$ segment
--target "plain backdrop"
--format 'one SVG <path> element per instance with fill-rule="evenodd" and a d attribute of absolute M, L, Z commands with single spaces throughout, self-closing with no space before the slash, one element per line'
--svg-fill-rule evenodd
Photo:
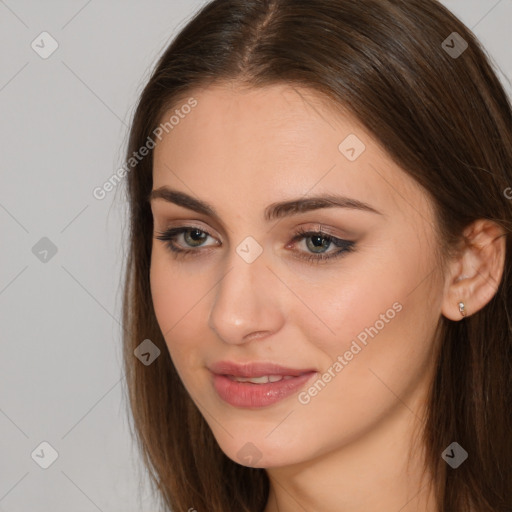
<path fill-rule="evenodd" d="M 157 510 L 141 462 L 129 433 L 121 358 L 121 270 L 125 252 L 126 209 L 120 191 L 112 191 L 99 201 L 92 192 L 122 166 L 127 133 L 137 97 L 159 55 L 177 32 L 205 1 L 193 0 L 71 0 L 0 0 L 0 169 L 0 337 L 0 512 L 153 512 Z M 498 68 L 498 75 L 511 93 L 512 72 L 512 0 L 445 0 L 445 4 L 480 38 Z M 46 59 L 41 56 L 58 43 L 57 49 Z"/>

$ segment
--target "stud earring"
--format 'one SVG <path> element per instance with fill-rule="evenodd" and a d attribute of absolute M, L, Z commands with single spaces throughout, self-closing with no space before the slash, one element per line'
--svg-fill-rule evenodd
<path fill-rule="evenodd" d="M 458 305 L 459 306 L 459 310 L 462 316 L 465 317 L 466 315 L 465 306 L 464 302 L 460 301 Z"/>

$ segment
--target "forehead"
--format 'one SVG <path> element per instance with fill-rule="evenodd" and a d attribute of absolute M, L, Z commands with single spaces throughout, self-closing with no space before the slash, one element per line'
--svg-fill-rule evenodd
<path fill-rule="evenodd" d="M 269 203 L 287 198 L 326 192 L 334 192 L 369 202 L 387 215 L 395 210 L 408 217 L 413 209 L 418 213 L 429 208 L 425 193 L 415 181 L 399 168 L 356 118 L 335 108 L 323 97 L 310 90 L 284 84 L 257 88 L 242 88 L 231 85 L 218 85 L 195 90 L 163 116 L 162 123 L 179 114 L 179 121 L 157 142 L 154 153 L 153 188 L 167 185 L 187 192 L 187 187 L 200 196 L 207 197 L 222 210 L 223 206 L 233 203 L 240 211 L 256 205 L 262 209 Z M 191 97 L 197 102 L 195 108 L 179 110 Z"/>
<path fill-rule="evenodd" d="M 327 105 L 325 99 L 312 91 L 281 84 L 258 88 L 247 88 L 230 84 L 213 86 L 195 91 L 190 94 L 197 102 L 197 106 L 172 128 L 172 136 L 166 137 L 159 146 L 158 152 L 168 146 L 173 150 L 190 147 L 190 139 L 200 137 L 200 144 L 195 145 L 194 157 L 198 158 L 204 155 L 215 156 L 215 161 L 227 158 L 228 152 L 219 150 L 229 148 L 229 159 L 236 154 L 246 161 L 249 156 L 248 151 L 258 148 L 258 158 L 299 154 L 302 158 L 310 154 L 309 161 L 318 155 L 311 155 L 310 149 L 314 146 L 318 150 L 324 149 L 327 153 L 337 154 L 337 144 L 332 145 L 344 132 L 364 132 L 356 120 L 347 116 L 333 115 L 331 105 Z M 180 101 L 162 117 L 162 123 L 187 102 L 186 98 Z M 179 157 L 193 156 L 182 153 Z"/>

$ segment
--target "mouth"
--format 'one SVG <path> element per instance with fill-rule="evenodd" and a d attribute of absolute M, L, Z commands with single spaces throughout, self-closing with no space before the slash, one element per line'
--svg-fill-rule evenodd
<path fill-rule="evenodd" d="M 287 380 L 295 378 L 294 376 L 290 375 L 266 375 L 258 377 L 244 377 L 229 375 L 225 375 L 230 379 L 237 382 L 249 382 L 255 384 L 265 384 L 271 382 L 278 382 L 282 380 Z"/>
<path fill-rule="evenodd" d="M 316 370 L 312 368 L 298 369 L 284 366 L 269 362 L 257 362 L 237 363 L 229 361 L 220 361 L 210 365 L 209 368 L 213 373 L 220 375 L 229 375 L 238 378 L 245 378 L 274 377 L 297 377 Z"/>
<path fill-rule="evenodd" d="M 247 408 L 259 408 L 271 405 L 299 391 L 313 376 L 317 375 L 317 371 L 313 369 L 299 369 L 286 367 L 272 363 L 258 363 L 254 362 L 241 364 L 224 361 L 210 365 L 209 369 L 212 373 L 212 384 L 218 395 L 223 400 L 234 407 Z"/>

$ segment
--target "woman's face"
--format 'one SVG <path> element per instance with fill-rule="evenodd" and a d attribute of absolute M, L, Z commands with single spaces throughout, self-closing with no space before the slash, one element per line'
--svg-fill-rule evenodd
<path fill-rule="evenodd" d="M 179 194 L 151 199 L 155 237 L 173 228 L 188 228 L 170 240 L 152 239 L 151 288 L 156 317 L 182 382 L 209 425 L 222 450 L 234 461 L 253 467 L 276 467 L 302 462 L 348 446 L 360 438 L 380 433 L 391 420 L 412 425 L 418 416 L 432 372 L 434 331 L 441 313 L 443 282 L 436 259 L 433 214 L 425 192 L 389 158 L 355 119 L 338 114 L 311 92 L 282 85 L 248 90 L 217 86 L 195 92 L 191 101 L 177 105 L 179 121 L 158 141 L 154 153 L 153 190 L 171 189 Z M 234 382 L 228 375 L 259 378 L 262 383 Z M 309 200 L 327 195 L 339 196 L 333 203 Z M 278 203 L 305 202 L 297 205 L 276 207 Z M 172 252 L 170 245 L 190 253 Z M 241 367 L 222 366 L 224 361 Z M 208 206 L 199 210 L 196 201 Z M 275 376 L 265 384 L 265 375 Z"/>

